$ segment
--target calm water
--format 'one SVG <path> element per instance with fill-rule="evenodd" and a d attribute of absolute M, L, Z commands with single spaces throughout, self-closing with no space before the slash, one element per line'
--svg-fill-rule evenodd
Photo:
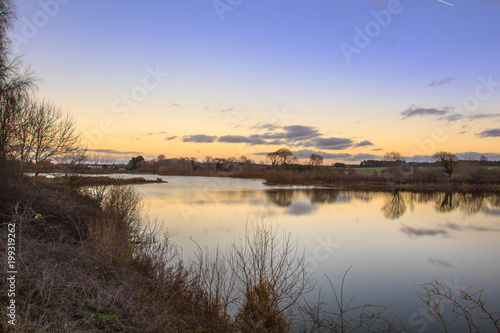
<path fill-rule="evenodd" d="M 420 289 L 419 284 L 437 279 L 449 287 L 458 286 L 470 292 L 484 288 L 490 309 L 500 311 L 500 195 L 427 193 L 393 193 L 339 191 L 323 188 L 293 187 L 274 187 L 263 185 L 262 181 L 224 178 L 184 177 L 163 177 L 169 184 L 140 185 L 136 188 L 143 194 L 147 208 L 152 216 L 156 216 L 171 231 L 173 241 L 182 247 L 185 257 L 190 257 L 197 247 L 190 237 L 203 247 L 229 244 L 237 234 L 242 232 L 247 222 L 264 220 L 290 232 L 306 250 L 308 267 L 314 270 L 314 276 L 322 290 L 326 302 L 333 304 L 333 295 L 328 292 L 327 275 L 337 286 L 344 272 L 352 265 L 345 287 L 346 296 L 355 296 L 355 305 L 373 303 L 385 305 L 408 325 L 431 331 L 432 324 L 419 313 L 420 303 L 414 295 Z"/>

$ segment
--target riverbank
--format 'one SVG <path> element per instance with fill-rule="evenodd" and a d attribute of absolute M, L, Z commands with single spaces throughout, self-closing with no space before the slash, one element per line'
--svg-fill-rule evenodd
<path fill-rule="evenodd" d="M 162 173 L 156 175 L 161 176 L 220 177 L 224 177 L 261 180 L 267 185 L 313 186 L 324 187 L 341 190 L 382 191 L 392 192 L 397 191 L 430 192 L 471 192 L 475 191 L 496 192 L 500 191 L 500 181 L 497 174 L 489 175 L 477 175 L 458 174 L 451 177 L 446 176 L 437 169 L 418 170 L 410 175 L 399 176 L 392 174 L 390 169 L 385 169 L 378 172 L 357 172 L 350 169 L 326 168 L 308 168 L 304 169 L 267 169 L 258 171 L 244 171 L 232 172 L 199 170 L 201 171 Z M 121 172 L 120 174 L 140 177 L 141 173 Z M 147 181 L 131 181 L 127 184 L 135 184 L 156 182 L 149 180 Z M 118 178 L 111 178 L 110 183 L 120 184 L 121 181 L 114 181 Z M 103 175 L 103 171 L 95 174 Z M 91 178 L 104 178 L 100 176 Z"/>
<path fill-rule="evenodd" d="M 169 183 L 161 178 L 158 178 L 154 180 L 141 177 L 121 178 L 102 176 L 77 176 L 74 175 L 70 176 L 57 176 L 52 178 L 41 176 L 38 178 L 38 182 L 43 184 L 50 185 L 64 185 L 71 184 L 81 186 L 92 186 L 115 185 L 135 185 L 146 184 L 165 183 Z"/>

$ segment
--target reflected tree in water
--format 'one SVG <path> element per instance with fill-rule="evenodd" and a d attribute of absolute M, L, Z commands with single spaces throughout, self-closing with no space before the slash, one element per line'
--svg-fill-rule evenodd
<path fill-rule="evenodd" d="M 338 201 L 339 191 L 326 189 L 313 189 L 315 190 L 310 190 L 305 193 L 310 197 L 310 199 L 312 204 L 318 203 L 321 204 L 330 203 L 334 203 Z"/>
<path fill-rule="evenodd" d="M 435 211 L 442 213 L 447 213 L 459 209 L 467 215 L 472 215 L 476 214 L 480 212 L 488 206 L 488 202 L 495 201 L 494 197 L 489 194 L 477 192 L 475 193 L 455 193 L 447 192 L 449 193 L 440 194 L 435 203 Z"/>
<path fill-rule="evenodd" d="M 388 199 L 382 208 L 382 211 L 385 218 L 393 220 L 398 219 L 406 213 L 407 207 L 405 201 L 402 195 L 398 192 L 394 192 Z"/>
<path fill-rule="evenodd" d="M 292 190 L 276 189 L 278 190 L 272 190 L 266 191 L 266 195 L 267 199 L 275 204 L 280 207 L 287 207 L 291 205 L 294 197 L 294 191 Z"/>
<path fill-rule="evenodd" d="M 486 197 L 488 196 L 484 193 L 468 193 L 460 195 L 460 208 L 465 214 L 469 215 L 473 215 L 478 213 L 484 209 L 482 208 L 487 208 Z"/>
<path fill-rule="evenodd" d="M 448 192 L 444 194 L 444 198 L 442 194 L 437 200 L 435 206 L 435 210 L 438 212 L 443 213 L 447 213 L 452 211 L 458 208 L 459 206 L 459 198 L 455 198 L 455 197 L 454 193 Z"/>
<path fill-rule="evenodd" d="M 496 193 L 489 196 L 488 201 L 491 206 L 495 208 L 500 208 L 500 194 Z"/>

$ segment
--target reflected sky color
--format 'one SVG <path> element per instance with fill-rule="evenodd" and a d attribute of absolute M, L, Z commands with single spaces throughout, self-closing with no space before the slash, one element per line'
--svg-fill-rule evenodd
<path fill-rule="evenodd" d="M 140 185 L 136 188 L 144 195 L 147 210 L 161 222 L 172 234 L 172 240 L 182 247 L 186 258 L 192 257 L 197 245 L 191 238 L 203 248 L 225 247 L 244 231 L 245 224 L 262 221 L 278 225 L 304 246 L 309 265 L 328 302 L 333 302 L 333 296 L 328 294 L 328 284 L 325 274 L 336 284 L 347 268 L 352 265 L 345 290 L 361 304 L 368 302 L 386 305 L 405 320 L 421 306 L 413 295 L 419 290 L 419 284 L 437 279 L 441 281 L 455 279 L 469 291 L 484 289 L 491 307 L 498 309 L 500 305 L 500 267 L 498 261 L 500 250 L 500 199 L 499 195 L 426 193 L 341 192 L 329 189 L 271 187 L 263 185 L 261 181 L 223 178 L 185 177 L 163 177 L 169 184 Z"/>
<path fill-rule="evenodd" d="M 320 2 L 285 0 L 263 3 L 245 0 L 232 2 L 228 9 L 226 0 L 189 2 L 176 0 L 166 2 L 121 0 L 104 1 L 18 0 L 19 18 L 13 34 L 14 46 L 43 80 L 37 95 L 51 100 L 73 114 L 91 149 L 102 149 L 98 154 L 127 159 L 133 154 L 202 157 L 208 155 L 225 157 L 246 155 L 259 161 L 261 154 L 286 145 L 307 158 L 313 151 L 320 152 L 331 161 L 355 162 L 396 150 L 404 156 L 429 155 L 441 149 L 476 156 L 474 152 L 487 155 L 490 159 L 500 159 L 498 147 L 500 91 L 499 45 L 498 40 L 500 3 L 492 0 L 456 0 L 453 7 L 438 1 L 381 0 Z M 350 140 L 347 145 L 327 145 L 312 138 L 290 136 L 285 127 L 297 125 L 317 130 L 321 138 Z M 169 73 L 158 82 L 147 76 L 158 69 L 158 73 Z M 263 142 L 254 139 L 265 135 L 283 138 Z M 214 137 L 213 142 L 199 141 L 200 135 Z M 213 6 L 215 2 L 226 4 L 225 11 Z"/>

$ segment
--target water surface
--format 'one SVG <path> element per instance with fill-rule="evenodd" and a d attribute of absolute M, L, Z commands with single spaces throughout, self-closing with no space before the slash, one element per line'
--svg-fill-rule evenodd
<path fill-rule="evenodd" d="M 422 305 L 414 295 L 421 290 L 418 284 L 438 280 L 450 288 L 462 288 L 470 292 L 484 289 L 488 297 L 487 304 L 492 309 L 500 310 L 500 195 L 444 193 L 396 193 L 339 191 L 325 188 L 290 186 L 273 187 L 264 185 L 261 180 L 221 178 L 167 176 L 163 178 L 168 184 L 152 184 L 136 186 L 144 197 L 148 209 L 153 216 L 157 216 L 172 233 L 172 240 L 182 247 L 186 258 L 194 253 L 196 245 L 191 238 L 203 247 L 225 246 L 231 243 L 237 234 L 242 234 L 246 223 L 264 220 L 290 232 L 306 249 L 307 263 L 328 303 L 333 303 L 333 297 L 328 291 L 327 275 L 336 286 L 345 271 L 352 265 L 346 282 L 345 293 L 350 296 L 356 295 L 355 304 L 373 303 L 385 305 L 410 327 L 425 328 L 419 310 Z"/>

